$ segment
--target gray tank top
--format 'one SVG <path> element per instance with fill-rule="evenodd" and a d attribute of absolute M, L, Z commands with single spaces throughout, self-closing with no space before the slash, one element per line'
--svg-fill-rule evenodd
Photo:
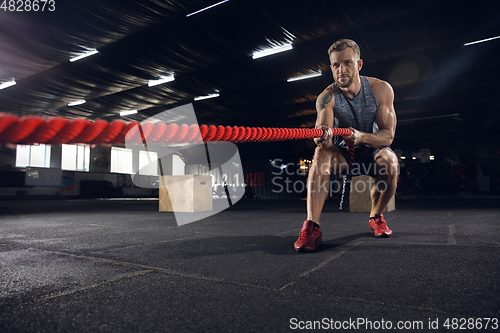
<path fill-rule="evenodd" d="M 350 98 L 344 95 L 342 91 L 337 85 L 336 83 L 333 83 L 332 88 L 335 98 L 334 115 L 335 116 L 334 127 L 345 128 L 352 127 L 358 130 L 368 133 L 375 133 L 378 129 L 375 119 L 376 112 L 379 105 L 368 78 L 364 76 L 360 76 L 361 84 L 360 92 L 354 98 Z M 335 142 L 340 145 L 346 147 L 345 141 L 341 137 L 337 137 L 339 142 Z"/>

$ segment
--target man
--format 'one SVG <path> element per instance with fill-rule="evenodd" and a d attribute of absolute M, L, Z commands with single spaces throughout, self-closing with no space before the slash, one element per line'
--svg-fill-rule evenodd
<path fill-rule="evenodd" d="M 316 127 L 324 130 L 323 136 L 315 139 L 317 145 L 307 184 L 307 219 L 304 223 L 298 239 L 293 246 L 298 251 L 314 251 L 323 239 L 319 224 L 321 211 L 329 192 L 330 173 L 339 174 L 348 170 L 352 175 L 367 174 L 375 178 L 371 192 L 372 206 L 370 214 L 369 226 L 376 237 L 388 237 L 393 234 L 386 223 L 382 214 L 395 192 L 397 179 L 398 167 L 397 157 L 389 147 L 393 141 L 397 122 L 393 103 L 394 93 L 390 84 L 376 78 L 359 76 L 363 63 L 361 59 L 359 46 L 352 40 L 343 39 L 334 43 L 328 50 L 334 82 L 319 95 L 316 102 L 317 116 Z M 352 133 L 337 144 L 333 144 L 331 129 L 335 123 L 336 127 L 351 129 Z"/>

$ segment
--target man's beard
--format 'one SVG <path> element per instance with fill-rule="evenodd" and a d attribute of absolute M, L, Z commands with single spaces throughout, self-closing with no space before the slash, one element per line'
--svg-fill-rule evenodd
<path fill-rule="evenodd" d="M 351 75 L 353 76 L 349 76 L 349 80 L 347 82 L 343 83 L 342 83 L 337 79 L 336 81 L 337 85 L 341 88 L 348 88 L 354 81 L 357 76 L 357 72 L 356 72 Z"/>

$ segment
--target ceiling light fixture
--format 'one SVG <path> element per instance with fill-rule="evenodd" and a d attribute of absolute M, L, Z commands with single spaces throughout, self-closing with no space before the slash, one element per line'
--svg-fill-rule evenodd
<path fill-rule="evenodd" d="M 3 89 L 7 88 L 11 86 L 16 85 L 16 83 L 14 79 L 12 79 L 12 80 L 1 83 L 0 84 L 0 90 Z"/>
<path fill-rule="evenodd" d="M 320 71 L 314 71 L 308 74 L 298 76 L 287 79 L 287 82 L 291 82 L 299 80 L 307 79 L 320 76 L 322 75 L 322 72 Z"/>
<path fill-rule="evenodd" d="M 95 49 L 92 49 L 87 52 L 74 57 L 69 60 L 70 62 L 74 62 L 81 59 L 85 58 L 98 53 L 99 52 Z"/>
<path fill-rule="evenodd" d="M 86 100 L 82 99 L 83 100 L 79 100 L 68 103 L 68 106 L 73 106 L 80 105 L 86 103 Z"/>
<path fill-rule="evenodd" d="M 126 111 L 122 111 L 120 112 L 120 116 L 124 116 L 131 115 L 138 113 L 138 111 L 136 110 L 128 110 Z"/>
<path fill-rule="evenodd" d="M 186 17 L 189 17 L 198 13 L 202 12 L 206 10 L 214 7 L 221 4 L 229 1 L 230 0 L 225 0 L 220 2 L 207 7 L 192 13 L 186 15 Z"/>
<path fill-rule="evenodd" d="M 434 119 L 452 117 L 456 120 L 463 121 L 458 113 L 453 113 L 455 114 L 442 115 L 427 117 L 418 118 L 410 119 L 404 119 L 398 120 L 398 123 L 409 122 L 417 121 Z"/>
<path fill-rule="evenodd" d="M 466 46 L 467 46 L 480 43 L 489 41 L 493 40 L 498 39 L 500 38 L 500 36 L 495 36 L 497 37 L 493 37 L 485 39 L 472 42 L 470 42 L 463 45 Z"/>
<path fill-rule="evenodd" d="M 274 54 L 279 53 L 290 50 L 292 50 L 293 47 L 291 43 L 287 43 L 289 44 L 285 44 L 264 49 L 260 51 L 253 52 L 252 57 L 254 59 L 256 59 Z"/>
<path fill-rule="evenodd" d="M 161 76 L 160 79 L 153 80 L 149 80 L 148 82 L 148 86 L 151 87 L 165 83 L 170 82 L 175 80 L 174 74 L 169 76 Z"/>
<path fill-rule="evenodd" d="M 221 96 L 217 93 L 213 93 L 215 94 L 211 94 L 204 96 L 199 96 L 194 98 L 194 101 L 196 101 L 212 98 L 218 97 Z"/>

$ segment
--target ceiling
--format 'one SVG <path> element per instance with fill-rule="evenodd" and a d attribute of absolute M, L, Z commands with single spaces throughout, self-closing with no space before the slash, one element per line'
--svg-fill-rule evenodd
<path fill-rule="evenodd" d="M 486 139 L 492 138 L 500 122 L 499 75 L 500 39 L 468 46 L 464 43 L 500 35 L 500 16 L 498 1 L 477 1 L 466 6 L 458 2 L 426 1 L 314 1 L 232 0 L 191 16 L 186 15 L 219 2 L 215 0 L 134 0 L 55 0 L 42 11 L 14 12 L 6 8 L 0 10 L 0 82 L 14 78 L 18 84 L 0 91 L 0 111 L 20 115 L 62 116 L 69 118 L 142 120 L 178 106 L 193 103 L 199 124 L 233 126 L 290 127 L 313 127 L 315 120 L 315 98 L 332 82 L 327 49 L 338 38 L 352 38 L 360 45 L 364 66 L 360 74 L 382 78 L 394 87 L 398 127 L 394 145 L 403 147 L 474 136 Z M 293 42 L 293 50 L 254 60 L 251 54 L 275 43 Z M 286 148 L 299 154 L 311 148 L 312 141 L 287 143 Z M 287 78 L 320 70 L 323 76 L 295 82 L 287 82 Z M 95 47 L 100 53 L 75 62 L 69 62 L 70 57 Z M 147 81 L 174 73 L 175 81 L 152 87 Z M 195 97 L 217 92 L 220 97 L 194 102 Z M 120 117 L 118 112 L 133 109 L 140 111 L 132 116 Z M 68 107 L 69 102 L 85 99 L 86 104 Z M 267 145 L 275 150 L 286 146 Z"/>

